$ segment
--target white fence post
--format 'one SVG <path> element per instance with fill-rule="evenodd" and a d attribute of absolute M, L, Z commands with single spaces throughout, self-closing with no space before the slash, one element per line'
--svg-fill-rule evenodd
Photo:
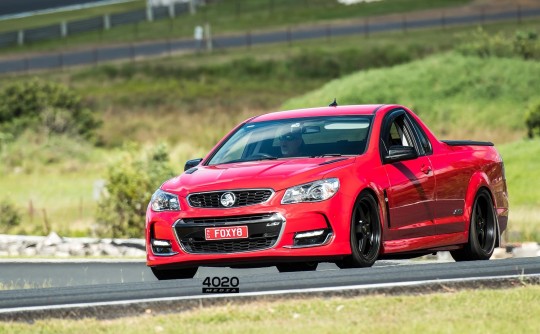
<path fill-rule="evenodd" d="M 146 15 L 147 21 L 152 22 L 153 20 L 153 7 L 151 5 L 147 5 L 146 10 Z"/>
<path fill-rule="evenodd" d="M 111 27 L 110 15 L 109 14 L 105 14 L 103 17 L 103 30 L 109 30 Z"/>
<path fill-rule="evenodd" d="M 17 36 L 17 44 L 20 46 L 24 45 L 24 30 L 19 30 Z"/>
<path fill-rule="evenodd" d="M 175 18 L 175 6 L 174 2 L 171 2 L 169 5 L 169 15 L 171 19 Z"/>
<path fill-rule="evenodd" d="M 61 37 L 63 38 L 67 37 L 68 33 L 67 21 L 62 21 L 60 27 L 61 33 Z"/>
<path fill-rule="evenodd" d="M 211 27 L 209 23 L 206 23 L 205 26 L 205 34 L 206 44 L 206 48 L 208 52 L 212 52 L 212 48 L 213 48 L 212 42 Z"/>

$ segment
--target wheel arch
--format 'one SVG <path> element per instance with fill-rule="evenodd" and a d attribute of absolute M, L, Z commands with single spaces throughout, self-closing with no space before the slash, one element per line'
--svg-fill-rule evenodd
<path fill-rule="evenodd" d="M 381 225 L 381 254 L 384 250 L 382 242 L 384 239 L 385 226 L 387 226 L 387 221 L 388 213 L 387 211 L 385 194 L 383 189 L 379 189 L 375 184 L 369 184 L 359 190 L 353 202 L 353 206 L 349 209 L 350 213 L 349 220 L 352 219 L 352 212 L 357 201 L 363 193 L 367 193 L 371 194 L 374 198 L 377 204 L 379 217 L 379 222 Z"/>
<path fill-rule="evenodd" d="M 484 189 L 488 192 L 491 202 L 493 208 L 497 207 L 496 206 L 494 194 L 492 189 L 491 189 L 488 176 L 484 173 L 479 171 L 472 175 L 471 180 L 470 180 L 465 199 L 464 215 L 467 235 L 467 237 L 470 229 L 470 225 L 471 217 L 475 200 L 478 193 L 483 189 Z M 498 218 L 496 211 L 494 215 L 496 227 L 496 236 L 495 247 L 499 247 L 501 238 L 500 233 L 500 228 Z"/>

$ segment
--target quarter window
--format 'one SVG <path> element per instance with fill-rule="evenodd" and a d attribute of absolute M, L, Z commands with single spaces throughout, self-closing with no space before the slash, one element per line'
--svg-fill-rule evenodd
<path fill-rule="evenodd" d="M 427 136 L 423 130 L 416 121 L 416 120 L 411 117 L 409 117 L 413 126 L 415 130 L 418 135 L 420 141 L 420 145 L 421 145 L 423 149 L 425 154 L 428 155 L 432 154 L 432 147 L 430 142 Z"/>

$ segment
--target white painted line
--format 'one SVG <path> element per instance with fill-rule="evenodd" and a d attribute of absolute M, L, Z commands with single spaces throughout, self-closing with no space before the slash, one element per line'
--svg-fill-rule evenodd
<path fill-rule="evenodd" d="M 536 277 L 540 277 L 540 274 L 524 275 L 515 275 L 465 278 L 452 279 L 430 280 L 405 282 L 387 283 L 333 287 L 299 289 L 241 293 L 235 294 L 222 294 L 178 297 L 169 297 L 118 301 L 86 303 L 38 306 L 0 309 L 0 313 L 6 313 L 60 309 L 67 309 L 122 305 L 126 305 L 146 303 L 165 302 L 188 300 L 236 298 L 255 296 L 273 296 L 282 294 L 284 295 L 306 293 L 331 292 L 357 290 L 365 290 L 383 288 L 418 286 L 432 284 L 439 284 L 459 282 L 477 281 L 484 281 L 517 278 Z"/>

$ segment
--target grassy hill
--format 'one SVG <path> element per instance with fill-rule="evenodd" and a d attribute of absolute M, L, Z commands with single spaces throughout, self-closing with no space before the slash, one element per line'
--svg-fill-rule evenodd
<path fill-rule="evenodd" d="M 528 104 L 536 99 L 537 89 L 540 85 L 540 63 L 515 59 L 465 57 L 454 53 L 450 53 L 384 69 L 375 69 L 356 73 L 330 82 L 318 89 L 300 97 L 289 100 L 283 105 L 284 109 L 326 105 L 335 97 L 340 104 L 387 103 L 399 103 L 411 107 L 441 139 L 467 139 L 490 140 L 498 144 L 515 140 L 523 137 L 525 133 L 524 117 Z"/>

